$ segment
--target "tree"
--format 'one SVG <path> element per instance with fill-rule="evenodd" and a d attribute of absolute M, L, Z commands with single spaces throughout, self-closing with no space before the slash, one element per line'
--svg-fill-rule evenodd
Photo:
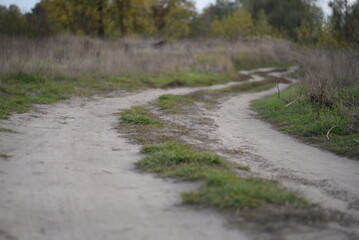
<path fill-rule="evenodd" d="M 30 13 L 25 14 L 26 21 L 27 23 L 28 31 L 27 35 L 32 37 L 45 36 L 51 35 L 53 34 L 55 30 L 52 25 L 49 21 L 48 19 L 46 10 L 38 3 L 37 3 L 31 11 Z"/>
<path fill-rule="evenodd" d="M 350 8 L 347 18 L 347 28 L 346 28 L 348 32 L 347 37 L 348 41 L 358 46 L 359 44 L 359 1 L 356 1 Z"/>
<path fill-rule="evenodd" d="M 268 19 L 269 24 L 273 27 L 280 30 L 285 33 L 290 39 L 296 40 L 296 29 L 304 22 L 311 24 L 316 24 L 322 21 L 322 11 L 317 7 L 313 4 L 314 0 L 254 0 L 241 0 L 241 1 L 255 19 L 257 19 L 261 11 L 264 11 Z"/>
<path fill-rule="evenodd" d="M 60 28 L 66 31 L 69 31 L 74 34 L 96 35 L 100 37 L 112 35 L 114 31 L 118 31 L 121 35 L 134 34 L 148 35 L 155 32 L 155 28 L 153 22 L 151 9 L 154 4 L 156 4 L 156 0 L 42 0 L 41 4 L 46 10 L 51 21 Z"/>
<path fill-rule="evenodd" d="M 228 39 L 234 40 L 241 36 L 248 36 L 253 35 L 253 31 L 254 27 L 252 17 L 244 8 L 240 8 L 232 14 L 227 16 L 222 19 L 217 18 L 212 22 L 211 31 L 212 36 L 216 37 L 220 37 Z"/>
<path fill-rule="evenodd" d="M 266 36 L 264 35 L 271 36 L 278 36 L 281 34 L 269 24 L 267 16 L 264 11 L 263 9 L 261 10 L 260 10 L 255 21 L 254 32 L 255 35 L 258 36 Z"/>
<path fill-rule="evenodd" d="M 21 12 L 18 6 L 14 5 L 10 5 L 7 9 L 5 6 L 0 5 L 0 34 L 2 35 L 15 36 L 21 35 L 25 35 L 27 31 L 26 20 L 24 16 Z"/>
<path fill-rule="evenodd" d="M 148 35 L 152 34 L 156 32 L 156 30 L 152 16 L 152 7 L 156 4 L 156 0 L 114 0 L 114 14 L 117 18 L 118 26 L 122 35 L 133 34 Z"/>
<path fill-rule="evenodd" d="M 195 9 L 194 3 L 192 1 L 182 0 L 176 0 L 174 1 L 169 1 L 167 13 L 164 17 L 163 22 L 164 24 L 162 29 L 160 29 L 160 33 L 164 36 L 169 39 L 180 38 L 184 37 L 188 35 L 190 31 L 191 24 L 196 14 Z"/>
<path fill-rule="evenodd" d="M 332 9 L 332 14 L 330 18 L 331 23 L 333 26 L 333 32 L 338 40 L 339 41 L 347 42 L 353 44 L 359 44 L 359 1 L 356 1 L 353 5 L 349 5 L 347 0 L 334 0 L 329 3 L 329 5 Z"/>
<path fill-rule="evenodd" d="M 161 35 L 166 38 L 170 39 L 184 37 L 190 33 L 192 21 L 193 21 L 196 15 L 195 6 L 193 0 L 157 0 L 157 3 L 153 7 L 152 11 L 153 17 L 157 31 Z"/>

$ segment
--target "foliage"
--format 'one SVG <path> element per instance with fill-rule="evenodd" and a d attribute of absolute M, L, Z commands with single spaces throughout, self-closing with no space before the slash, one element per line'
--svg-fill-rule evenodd
<path fill-rule="evenodd" d="M 189 33 L 189 26 L 192 19 L 195 14 L 194 5 L 190 0 L 117 0 L 113 1 L 105 0 L 78 0 L 74 1 L 52 0 L 42 0 L 41 4 L 44 6 L 49 13 L 49 18 L 62 29 L 75 33 L 82 33 L 87 35 L 110 36 L 121 36 L 134 34 L 147 36 L 157 33 L 169 38 L 177 38 L 185 36 Z"/>
<path fill-rule="evenodd" d="M 357 45 L 359 44 L 359 1 L 357 1 L 351 5 L 349 5 L 347 0 L 332 0 L 329 4 L 333 12 L 330 18 L 331 23 L 333 27 L 333 34 L 335 34 L 337 40 L 342 42 L 346 42 L 350 44 Z"/>
<path fill-rule="evenodd" d="M 257 1 L 249 0 L 242 0 L 243 4 L 247 8 L 254 18 L 258 18 L 261 12 L 263 10 L 268 18 L 269 24 L 273 27 L 280 30 L 290 38 L 296 41 L 296 29 L 300 26 L 302 22 L 307 22 L 311 24 L 315 24 L 321 22 L 322 15 L 320 9 L 313 4 L 314 1 L 300 0 L 255 0 Z"/>
<path fill-rule="evenodd" d="M 250 14 L 244 9 L 240 8 L 232 14 L 225 17 L 223 19 L 215 18 L 212 24 L 211 30 L 212 36 L 230 39 L 233 40 L 237 39 L 240 36 L 248 36 L 253 35 L 253 20 Z"/>
<path fill-rule="evenodd" d="M 305 45 L 317 45 L 326 47 L 355 46 L 359 44 L 359 1 L 349 5 L 347 0 L 332 0 L 329 5 L 332 9 L 333 14 L 327 19 L 323 17 L 322 11 L 315 5 L 315 0 L 255 0 L 218 0 L 199 13 L 195 11 L 195 5 L 193 0 L 41 0 L 29 13 L 23 14 L 16 5 L 12 5 L 8 8 L 0 5 L 0 35 L 15 36 L 27 36 L 34 37 L 65 33 L 112 38 L 122 37 L 130 35 L 151 36 L 158 36 L 170 42 L 175 39 L 192 37 L 201 38 L 223 38 L 233 40 L 241 37 L 254 36 L 260 36 L 285 37 Z"/>
<path fill-rule="evenodd" d="M 36 4 L 31 13 L 23 14 L 20 10 L 16 5 L 11 5 L 7 8 L 0 5 L 0 35 L 15 36 L 21 36 L 25 35 L 30 37 L 51 35 L 53 32 L 51 24 L 47 21 L 47 14 L 45 10 L 38 4 Z"/>
<path fill-rule="evenodd" d="M 196 14 L 194 4 L 192 1 L 179 1 L 177 0 L 172 3 L 171 7 L 168 7 L 167 14 L 165 15 L 163 27 L 160 31 L 161 35 L 168 39 L 175 39 L 182 38 L 186 36 L 190 33 L 190 29 L 191 23 L 193 19 Z"/>

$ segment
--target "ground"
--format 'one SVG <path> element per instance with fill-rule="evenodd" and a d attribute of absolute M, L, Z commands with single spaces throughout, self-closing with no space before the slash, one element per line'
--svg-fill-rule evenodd
<path fill-rule="evenodd" d="M 125 109 L 151 102 L 166 94 L 184 95 L 205 88 L 180 88 L 166 90 L 154 89 L 136 93 L 117 92 L 111 95 L 88 98 L 74 98 L 52 105 L 40 105 L 29 113 L 13 115 L 9 120 L 1 120 L 0 128 L 12 131 L 0 131 L 0 183 L 2 191 L 0 198 L 0 239 L 119 239 L 172 239 L 356 239 L 359 233 L 355 227 L 359 218 L 359 162 L 324 151 L 302 143 L 273 129 L 271 125 L 259 120 L 250 108 L 250 101 L 276 92 L 276 89 L 233 96 L 222 99 L 217 107 L 210 109 L 200 105 L 193 115 L 180 115 L 162 114 L 161 118 L 190 126 L 195 133 L 209 140 L 202 147 L 226 156 L 230 161 L 249 166 L 253 175 L 278 180 L 284 186 L 294 190 L 313 203 L 318 203 L 331 216 L 329 225 L 292 228 L 270 231 L 261 229 L 258 225 L 241 221 L 229 221 L 227 212 L 217 212 L 207 208 L 196 208 L 181 204 L 180 192 L 196 190 L 200 183 L 174 181 L 169 179 L 161 179 L 153 175 L 140 173 L 135 167 L 135 163 L 143 156 L 139 153 L 140 145 L 129 142 L 125 134 L 117 131 L 118 113 Z M 195 140 L 183 135 L 183 140 L 190 142 Z M 285 88 L 288 84 L 278 84 L 281 89 Z M 223 88 L 233 84 L 212 87 Z"/>

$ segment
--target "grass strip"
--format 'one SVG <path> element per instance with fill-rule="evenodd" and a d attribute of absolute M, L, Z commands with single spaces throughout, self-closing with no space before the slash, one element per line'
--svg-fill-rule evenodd
<path fill-rule="evenodd" d="M 11 156 L 6 154 L 0 153 L 0 158 L 2 158 L 6 160 L 9 160 L 7 159 L 11 158 Z"/>
<path fill-rule="evenodd" d="M 218 99 L 226 96 L 237 95 L 237 94 L 254 92 L 267 90 L 273 88 L 276 83 L 288 83 L 286 80 L 272 77 L 265 80 L 257 82 L 252 82 L 244 83 L 221 89 L 209 90 L 203 90 L 197 91 L 193 93 L 185 95 L 177 95 L 167 94 L 160 96 L 158 100 L 154 101 L 152 104 L 157 106 L 164 112 L 173 114 L 176 113 L 182 113 L 185 107 L 189 106 L 193 106 L 194 102 L 203 102 L 209 105 L 214 105 L 218 100 Z"/>
<path fill-rule="evenodd" d="M 174 140 L 178 135 L 187 135 L 188 129 L 169 122 L 163 120 L 154 114 L 147 108 L 143 106 L 135 106 L 130 109 L 125 110 L 120 113 L 121 122 L 117 128 L 123 133 L 125 133 L 130 140 L 135 143 L 140 144 L 161 143 L 161 142 Z"/>
<path fill-rule="evenodd" d="M 253 102 L 253 108 L 265 119 L 277 126 L 279 130 L 293 135 L 307 142 L 312 143 L 339 154 L 359 159 L 359 117 L 358 104 L 352 99 L 359 99 L 359 87 L 356 89 L 343 90 L 342 95 L 349 96 L 343 99 L 351 99 L 349 104 L 344 104 L 328 106 L 318 104 L 314 102 L 309 98 L 301 98 L 299 86 L 295 86 L 282 92 L 281 93 L 281 99 L 274 95 Z M 299 98 L 299 100 L 288 106 L 285 105 Z"/>
<path fill-rule="evenodd" d="M 113 75 L 103 76 L 81 77 L 76 78 L 63 76 L 47 76 L 20 72 L 7 75 L 0 75 L 0 119 L 7 119 L 12 112 L 23 113 L 28 111 L 32 108 L 34 104 L 50 104 L 60 100 L 67 99 L 74 95 L 88 96 L 98 93 L 107 93 L 116 90 L 121 90 L 132 91 L 149 88 L 166 88 L 182 86 L 192 87 L 199 86 L 206 86 L 216 84 L 226 83 L 232 81 L 240 81 L 247 78 L 239 77 L 232 74 L 212 74 L 192 72 L 181 72 L 171 75 L 155 76 L 143 76 L 137 75 L 119 76 Z"/>
<path fill-rule="evenodd" d="M 11 129 L 4 128 L 0 128 L 0 132 L 11 133 L 18 133 L 18 132 Z"/>
<path fill-rule="evenodd" d="M 146 125 L 159 126 L 163 124 L 158 118 L 147 109 L 143 107 L 137 106 L 135 106 L 130 109 L 126 110 L 121 113 L 121 118 L 124 123 L 130 125 Z"/>
<path fill-rule="evenodd" d="M 194 180 L 201 181 L 203 184 L 199 191 L 187 192 L 182 194 L 183 202 L 190 204 L 197 204 L 219 208 L 232 209 L 236 211 L 244 209 L 261 207 L 267 204 L 300 206 L 307 203 L 296 194 L 280 187 L 277 182 L 258 178 L 242 178 L 233 170 L 233 166 L 224 159 L 218 155 L 200 151 L 186 144 L 178 142 L 167 142 L 157 145 L 150 145 L 142 147 L 142 153 L 148 155 L 137 163 L 137 167 L 142 171 L 156 173 L 166 177 L 173 177 L 184 180 Z"/>

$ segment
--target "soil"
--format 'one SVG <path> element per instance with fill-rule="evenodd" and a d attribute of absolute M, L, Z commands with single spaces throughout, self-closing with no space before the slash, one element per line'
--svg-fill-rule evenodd
<path fill-rule="evenodd" d="M 0 132 L 0 153 L 12 156 L 6 161 L 0 160 L 0 239 L 8 240 L 19 239 L 59 239 L 63 240 L 132 239 L 237 239 L 267 239 L 259 233 L 251 234 L 244 229 L 229 225 L 227 220 L 223 215 L 207 209 L 195 209 L 181 204 L 180 192 L 198 188 L 198 184 L 182 183 L 160 179 L 151 175 L 138 173 L 133 164 L 140 159 L 139 146 L 129 142 L 114 129 L 118 123 L 118 112 L 136 105 L 142 105 L 154 100 L 163 94 L 185 94 L 205 88 L 181 88 L 166 90 L 154 89 L 132 94 L 118 92 L 106 97 L 76 98 L 53 105 L 38 105 L 34 111 L 24 114 L 15 114 L 8 120 L 0 120 L 0 127 L 14 130 L 19 133 Z M 338 156 L 302 143 L 273 129 L 269 124 L 257 119 L 249 107 L 250 101 L 275 92 L 275 89 L 266 92 L 246 94 L 232 97 L 221 103 L 220 107 L 210 111 L 202 109 L 200 117 L 211 120 L 213 126 L 207 132 L 205 125 L 196 130 L 217 140 L 210 143 L 216 148 L 240 150 L 234 154 L 229 154 L 231 160 L 250 166 L 254 174 L 269 178 L 277 179 L 284 185 L 299 192 L 310 200 L 318 203 L 330 211 L 338 212 L 355 220 L 359 220 L 359 162 Z M 328 230 L 297 235 L 288 230 L 282 239 L 354 239 L 358 231 L 352 224 L 336 224 Z M 210 88 L 220 88 L 240 83 L 231 83 Z M 250 81 L 259 81 L 261 77 L 256 77 Z M 268 72 L 274 69 L 265 69 L 260 72 Z M 280 84 L 281 89 L 288 86 Z M 278 73 L 271 73 L 278 77 Z"/>

